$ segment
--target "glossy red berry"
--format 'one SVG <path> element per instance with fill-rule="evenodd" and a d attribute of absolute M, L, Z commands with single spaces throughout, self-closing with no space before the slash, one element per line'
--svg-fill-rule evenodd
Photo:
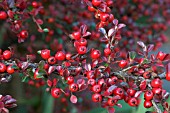
<path fill-rule="evenodd" d="M 94 71 L 87 71 L 86 73 L 86 77 L 89 79 L 95 79 L 96 78 L 94 74 Z"/>
<path fill-rule="evenodd" d="M 48 58 L 48 63 L 52 65 L 56 63 L 56 58 L 52 56 Z"/>
<path fill-rule="evenodd" d="M 88 10 L 92 12 L 95 12 L 95 8 L 91 6 L 88 6 Z"/>
<path fill-rule="evenodd" d="M 103 86 L 101 85 L 105 84 L 105 80 L 102 78 L 97 81 L 98 85 Z"/>
<path fill-rule="evenodd" d="M 92 4 L 95 6 L 99 6 L 102 2 L 102 0 L 92 0 Z"/>
<path fill-rule="evenodd" d="M 7 19 L 7 13 L 4 11 L 0 11 L 0 20 L 4 20 Z"/>
<path fill-rule="evenodd" d="M 85 46 L 78 46 L 77 49 L 78 54 L 80 54 L 81 55 L 86 53 L 87 49 Z"/>
<path fill-rule="evenodd" d="M 146 91 L 144 94 L 145 101 L 146 100 L 152 100 L 154 95 L 152 91 L 148 90 L 150 91 Z"/>
<path fill-rule="evenodd" d="M 15 72 L 14 67 L 13 69 L 11 65 L 9 65 L 6 70 L 8 72 L 6 73 L 13 74 Z"/>
<path fill-rule="evenodd" d="M 156 58 L 162 61 L 163 61 L 164 58 L 166 54 L 161 51 L 159 53 L 158 51 Z"/>
<path fill-rule="evenodd" d="M 93 59 L 97 59 L 101 56 L 101 52 L 98 50 L 92 50 L 91 53 L 91 58 Z"/>
<path fill-rule="evenodd" d="M 104 50 L 104 54 L 105 56 L 109 56 L 111 53 L 111 49 L 109 48 L 105 48 Z"/>
<path fill-rule="evenodd" d="M 75 92 L 78 91 L 78 85 L 79 84 L 73 83 L 69 85 L 69 88 L 71 92 Z"/>
<path fill-rule="evenodd" d="M 94 86 L 96 83 L 95 79 L 88 79 L 88 83 L 87 81 L 88 85 Z"/>
<path fill-rule="evenodd" d="M 67 80 L 67 84 L 71 84 L 74 83 L 74 77 L 73 76 L 69 76 L 65 79 Z"/>
<path fill-rule="evenodd" d="M 151 81 L 151 85 L 153 88 L 157 88 L 162 87 L 162 80 L 158 79 L 160 78 L 156 78 Z"/>
<path fill-rule="evenodd" d="M 114 106 L 116 104 L 116 100 L 112 98 L 110 98 L 107 100 L 107 104 L 110 106 Z"/>
<path fill-rule="evenodd" d="M 2 73 L 6 71 L 6 65 L 2 63 L 0 63 L 0 73 Z"/>
<path fill-rule="evenodd" d="M 97 93 L 101 92 L 101 86 L 97 84 L 92 87 L 92 91 L 95 93 Z"/>
<path fill-rule="evenodd" d="M 118 67 L 125 68 L 123 67 L 127 66 L 128 62 L 125 60 L 121 60 L 118 65 L 120 66 Z"/>
<path fill-rule="evenodd" d="M 148 100 L 145 100 L 144 102 L 144 106 L 145 108 L 149 108 L 152 107 L 152 102 Z"/>
<path fill-rule="evenodd" d="M 159 94 L 157 95 L 161 94 L 162 90 L 161 88 L 152 88 L 152 92 L 155 94 Z"/>
<path fill-rule="evenodd" d="M 78 40 L 81 38 L 81 34 L 78 30 L 77 32 L 74 32 L 72 33 L 73 39 Z"/>
<path fill-rule="evenodd" d="M 26 30 L 22 30 L 19 35 L 21 37 L 19 38 L 26 39 L 28 36 L 28 31 Z"/>
<path fill-rule="evenodd" d="M 50 50 L 46 49 L 42 50 L 41 51 L 41 57 L 46 60 L 47 59 L 50 57 Z"/>
<path fill-rule="evenodd" d="M 128 104 L 133 107 L 138 105 L 138 100 L 137 99 L 133 97 L 134 98 L 131 98 L 128 100 Z"/>
<path fill-rule="evenodd" d="M 96 93 L 92 95 L 92 101 L 95 102 L 101 102 L 102 100 L 102 96 L 100 94 Z"/>
<path fill-rule="evenodd" d="M 119 95 L 122 100 L 124 97 L 124 90 L 123 89 L 118 87 L 119 88 L 115 88 L 113 91 L 114 96 L 115 95 Z"/>
<path fill-rule="evenodd" d="M 131 88 L 130 88 L 127 90 L 127 94 L 130 96 L 134 96 L 136 92 L 137 91 Z"/>
<path fill-rule="evenodd" d="M 9 60 L 10 59 L 12 55 L 11 51 L 7 50 L 6 49 L 3 53 L 3 57 L 5 60 Z"/>
<path fill-rule="evenodd" d="M 33 1 L 32 4 L 33 8 L 37 8 L 38 7 L 38 3 L 35 1 Z"/>
<path fill-rule="evenodd" d="M 170 63 L 168 63 L 166 67 L 166 80 L 170 81 Z"/>
<path fill-rule="evenodd" d="M 63 59 L 64 61 L 66 56 L 64 52 L 60 51 L 56 53 L 55 56 L 56 59 L 62 61 Z"/>
<path fill-rule="evenodd" d="M 105 13 L 100 13 L 100 20 L 104 22 L 108 21 L 109 19 L 109 14 Z"/>
<path fill-rule="evenodd" d="M 55 98 L 59 98 L 61 95 L 61 90 L 58 88 L 52 88 L 51 91 L 51 95 Z"/>
<path fill-rule="evenodd" d="M 69 60 L 70 60 L 72 55 L 69 53 L 66 54 L 66 59 Z"/>
<path fill-rule="evenodd" d="M 87 40 L 83 38 L 80 38 L 78 41 L 78 45 L 81 46 L 86 46 L 87 44 Z"/>

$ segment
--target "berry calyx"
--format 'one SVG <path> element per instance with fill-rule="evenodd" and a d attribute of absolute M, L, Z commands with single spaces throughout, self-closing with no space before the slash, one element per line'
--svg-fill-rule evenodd
<path fill-rule="evenodd" d="M 47 59 L 50 57 L 50 50 L 46 49 L 42 50 L 41 51 L 41 57 L 46 60 Z"/>
<path fill-rule="evenodd" d="M 61 95 L 61 90 L 58 88 L 52 88 L 51 91 L 51 95 L 55 98 L 59 98 Z"/>

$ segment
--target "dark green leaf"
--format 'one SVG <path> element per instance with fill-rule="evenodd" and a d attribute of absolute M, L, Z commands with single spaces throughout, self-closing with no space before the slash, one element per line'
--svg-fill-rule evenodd
<path fill-rule="evenodd" d="M 26 76 L 22 77 L 22 82 L 26 82 L 28 77 L 29 76 Z"/>
<path fill-rule="evenodd" d="M 136 55 L 136 52 L 135 51 L 131 51 L 130 53 L 129 51 L 129 55 L 130 59 L 133 59 L 131 60 L 135 59 Z"/>

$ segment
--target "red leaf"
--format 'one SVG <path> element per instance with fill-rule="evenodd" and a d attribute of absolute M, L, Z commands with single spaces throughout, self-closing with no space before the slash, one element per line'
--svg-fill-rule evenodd
<path fill-rule="evenodd" d="M 148 45 L 147 50 L 147 52 L 149 52 L 153 50 L 154 49 L 154 45 L 153 44 L 149 44 L 151 45 Z"/>
<path fill-rule="evenodd" d="M 77 103 L 77 97 L 75 95 L 71 95 L 70 100 L 72 103 Z"/>
<path fill-rule="evenodd" d="M 51 80 L 47 80 L 47 84 L 50 88 L 52 85 L 52 81 Z"/>
<path fill-rule="evenodd" d="M 91 69 L 91 65 L 89 64 L 85 64 L 84 68 L 88 71 L 92 70 Z"/>
<path fill-rule="evenodd" d="M 116 27 L 118 25 L 118 21 L 119 20 L 115 19 L 114 18 L 113 23 Z"/>

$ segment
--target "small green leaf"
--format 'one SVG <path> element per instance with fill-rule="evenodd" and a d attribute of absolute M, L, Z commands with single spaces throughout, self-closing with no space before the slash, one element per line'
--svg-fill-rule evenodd
<path fill-rule="evenodd" d="M 49 29 L 48 28 L 44 28 L 43 31 L 45 32 L 49 32 Z"/>
<path fill-rule="evenodd" d="M 144 59 L 143 64 L 148 64 L 150 61 L 148 59 Z"/>
<path fill-rule="evenodd" d="M 129 52 L 130 59 L 133 59 L 131 60 L 135 59 L 136 55 L 136 52 L 134 51 L 130 51 L 132 52 Z"/>
<path fill-rule="evenodd" d="M 22 77 L 22 82 L 26 82 L 28 77 L 29 76 L 26 76 Z"/>
<path fill-rule="evenodd" d="M 33 5 L 32 7 L 31 5 L 26 8 L 30 11 L 34 10 L 33 9 Z"/>
<path fill-rule="evenodd" d="M 41 70 L 43 70 L 45 63 L 43 60 L 39 62 L 39 64 L 38 68 Z M 40 72 L 41 72 L 41 71 L 40 70 Z"/>
<path fill-rule="evenodd" d="M 15 21 L 16 20 L 20 19 L 19 18 L 19 17 L 16 13 L 14 16 Z"/>
<path fill-rule="evenodd" d="M 12 68 L 14 69 L 18 69 L 20 68 L 16 65 L 12 65 L 11 69 Z"/>

